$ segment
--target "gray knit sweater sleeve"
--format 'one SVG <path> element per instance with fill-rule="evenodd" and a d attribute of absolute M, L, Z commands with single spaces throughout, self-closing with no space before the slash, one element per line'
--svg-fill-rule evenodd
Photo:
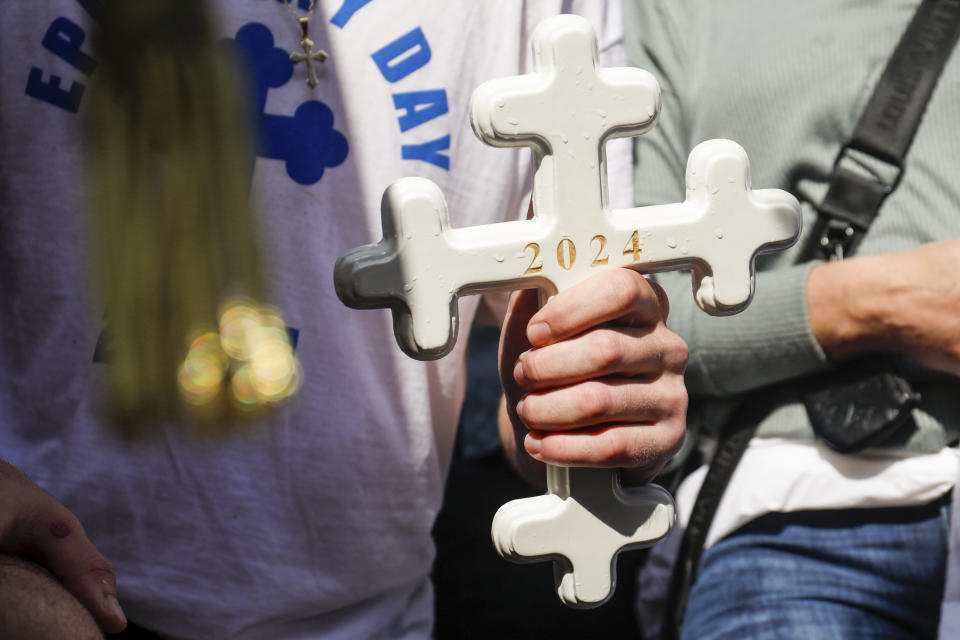
<path fill-rule="evenodd" d="M 825 355 L 810 331 L 803 290 L 810 264 L 758 273 L 754 300 L 744 313 L 730 317 L 713 317 L 700 310 L 693 301 L 690 272 L 658 274 L 655 279 L 668 291 L 671 307 L 669 326 L 687 340 L 692 347 L 687 382 L 692 393 L 699 395 L 723 395 L 736 394 L 826 367 Z M 652 72 L 660 82 L 663 96 L 662 115 L 656 130 L 637 141 L 635 187 L 637 204 L 682 201 L 685 191 L 683 180 L 687 154 L 700 140 L 692 139 L 690 118 L 694 115 L 686 110 L 684 81 L 693 71 L 695 48 L 691 42 L 697 37 L 687 22 L 681 22 L 682 3 L 627 3 L 627 24 L 644 27 L 629 30 L 628 46 L 632 64 Z"/>
<path fill-rule="evenodd" d="M 796 195 L 803 206 L 804 235 L 794 249 L 760 258 L 755 298 L 746 311 L 732 317 L 710 317 L 695 306 L 688 272 L 657 275 L 670 296 L 671 312 L 668 324 L 688 341 L 692 351 L 687 380 L 692 396 L 730 396 L 832 367 L 810 330 L 804 287 L 812 264 L 796 264 L 798 253 L 816 217 L 813 204 L 822 200 L 835 156 L 849 137 L 879 75 L 915 7 L 908 3 L 884 1 L 854 8 L 831 0 L 769 1 L 626 0 L 625 13 L 629 63 L 652 72 L 661 84 L 663 101 L 659 125 L 636 142 L 635 193 L 638 205 L 682 201 L 685 191 L 683 180 L 687 154 L 696 144 L 710 138 L 729 138 L 741 144 L 749 154 L 753 188 L 782 188 Z M 957 140 L 960 56 L 955 55 L 948 65 L 913 146 L 901 186 L 886 202 L 860 250 L 861 254 L 896 252 L 928 241 L 960 236 L 958 181 L 947 175 L 958 163 L 948 148 L 950 136 Z"/>

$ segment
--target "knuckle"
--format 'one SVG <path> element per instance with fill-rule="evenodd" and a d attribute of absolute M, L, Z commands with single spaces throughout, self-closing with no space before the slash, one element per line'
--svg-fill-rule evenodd
<path fill-rule="evenodd" d="M 87 573 L 91 578 L 95 580 L 100 584 L 106 583 L 112 589 L 115 585 L 115 572 L 109 561 L 101 556 L 92 560 L 91 566 L 87 569 Z"/>
<path fill-rule="evenodd" d="M 663 287 L 658 282 L 651 280 L 647 280 L 648 283 L 660 306 L 662 318 L 665 320 L 669 315 L 670 308 L 668 295 Z"/>
<path fill-rule="evenodd" d="M 578 395 L 578 412 L 582 420 L 593 423 L 599 421 L 606 417 L 609 413 L 612 405 L 612 399 L 610 391 L 606 386 L 600 383 L 591 382 L 583 384 Z"/>
<path fill-rule="evenodd" d="M 658 463 L 661 458 L 660 443 L 645 431 L 639 431 L 635 429 L 613 429 L 610 433 L 611 438 L 609 447 L 606 451 L 605 464 L 631 468 L 647 468 Z"/>
<path fill-rule="evenodd" d="M 660 337 L 662 354 L 662 361 L 666 370 L 673 372 L 681 373 L 686 369 L 690 354 L 689 347 L 686 342 L 678 334 L 665 329 Z"/>
<path fill-rule="evenodd" d="M 633 440 L 629 435 L 627 429 L 617 429 L 615 428 L 608 431 L 604 440 L 604 446 L 601 450 L 601 457 L 597 462 L 610 465 L 630 465 L 634 464 L 634 456 L 633 452 L 634 446 Z"/>
<path fill-rule="evenodd" d="M 680 415 L 685 415 L 688 403 L 688 393 L 684 382 L 682 376 L 669 376 L 664 385 L 663 394 L 665 402 L 669 414 Z"/>
<path fill-rule="evenodd" d="M 625 353 L 623 341 L 623 337 L 618 333 L 613 331 L 598 331 L 593 333 L 590 340 L 590 347 L 595 366 L 601 370 L 615 369 L 622 363 Z"/>
<path fill-rule="evenodd" d="M 624 446 L 624 465 L 634 468 L 655 470 L 659 468 L 677 451 L 682 443 L 682 432 L 678 441 L 671 429 L 655 428 L 649 431 L 637 434 Z"/>
<path fill-rule="evenodd" d="M 607 277 L 602 284 L 602 292 L 616 307 L 626 310 L 630 308 L 637 298 L 641 296 L 644 289 L 648 287 L 644 278 L 636 272 L 630 269 L 610 269 Z"/>
<path fill-rule="evenodd" d="M 666 433 L 668 439 L 667 443 L 665 460 L 670 458 L 677 454 L 683 446 L 686 436 L 686 432 L 683 421 L 671 421 L 666 424 L 667 428 Z"/>
<path fill-rule="evenodd" d="M 112 589 L 115 585 L 116 578 L 115 571 L 109 560 L 94 547 L 91 542 L 79 548 L 74 548 L 70 551 L 73 569 L 70 573 L 69 579 L 73 581 L 85 580 L 89 583 L 95 583 L 101 586 L 105 585 Z"/>

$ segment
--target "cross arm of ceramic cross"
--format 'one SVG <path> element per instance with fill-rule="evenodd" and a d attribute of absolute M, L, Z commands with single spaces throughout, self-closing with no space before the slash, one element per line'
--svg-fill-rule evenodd
<path fill-rule="evenodd" d="M 712 315 L 728 315 L 744 310 L 754 294 L 756 256 L 789 247 L 798 239 L 801 229 L 801 212 L 799 203 L 794 196 L 780 189 L 752 190 L 749 161 L 743 147 L 729 140 L 716 139 L 700 143 L 689 155 L 686 173 L 686 200 L 679 204 L 654 206 L 611 212 L 612 226 L 625 229 L 641 227 L 642 270 L 649 272 L 691 268 L 694 281 L 694 293 L 698 306 Z"/>
<path fill-rule="evenodd" d="M 549 295 L 580 281 L 599 268 L 624 266 L 647 272 L 688 268 L 693 271 L 698 305 L 713 314 L 735 313 L 748 305 L 754 290 L 754 259 L 757 254 L 782 248 L 794 242 L 800 232 L 800 210 L 796 199 L 781 190 L 751 190 L 747 156 L 740 146 L 728 140 L 713 140 L 701 144 L 689 155 L 686 200 L 682 203 L 613 211 L 594 217 L 537 215 L 531 220 L 500 223 L 464 229 L 451 229 L 446 201 L 437 185 L 421 177 L 400 179 L 386 190 L 382 203 L 383 239 L 377 244 L 360 247 L 340 256 L 334 274 L 337 293 L 347 305 L 357 308 L 390 307 L 393 311 L 396 337 L 404 351 L 417 359 L 434 359 L 448 353 L 456 341 L 458 317 L 456 302 L 458 296 L 496 289 L 543 288 Z"/>
<path fill-rule="evenodd" d="M 577 15 L 563 15 L 539 24 L 533 35 L 534 73 L 491 80 L 480 85 L 471 97 L 471 123 L 477 136 L 493 146 L 535 145 L 557 152 L 574 139 L 585 136 L 592 148 L 607 138 L 642 134 L 653 126 L 660 109 L 660 89 L 654 77 L 646 71 L 632 67 L 599 68 L 596 36 L 589 22 Z"/>
<path fill-rule="evenodd" d="M 454 347 L 458 328 L 457 297 L 488 290 L 517 288 L 519 281 L 528 280 L 531 286 L 551 286 L 549 280 L 538 277 L 538 269 L 522 266 L 531 263 L 529 246 L 551 233 L 551 226 L 542 220 L 513 221 L 460 230 L 451 228 L 446 201 L 437 185 L 424 178 L 405 178 L 394 182 L 385 192 L 381 203 L 383 239 L 379 243 L 355 248 L 340 257 L 334 269 L 335 290 L 343 303 L 355 308 L 392 308 L 395 334 L 403 351 L 414 358 L 422 360 L 438 359 Z"/>
<path fill-rule="evenodd" d="M 511 501 L 499 509 L 491 526 L 494 545 L 502 557 L 518 562 L 533 562 L 552 557 L 558 561 L 557 592 L 563 603 L 576 608 L 593 608 L 607 601 L 615 589 L 615 563 L 619 553 L 625 550 L 650 547 L 662 540 L 671 531 L 676 518 L 675 507 L 668 492 L 657 485 L 623 487 L 617 473 L 581 468 L 556 468 L 549 470 L 567 481 L 557 491 L 534 497 Z"/>
<path fill-rule="evenodd" d="M 471 98 L 471 124 L 476 134 L 487 144 L 503 147 L 527 145 L 534 149 L 536 170 L 534 176 L 534 208 L 538 215 L 563 217 L 570 214 L 594 218 L 600 216 L 606 205 L 605 143 L 608 139 L 642 134 L 653 126 L 660 109 L 660 87 L 651 74 L 637 68 L 599 68 L 596 37 L 590 24 L 578 15 L 562 15 L 541 23 L 533 33 L 534 73 L 491 80 L 478 87 Z"/>

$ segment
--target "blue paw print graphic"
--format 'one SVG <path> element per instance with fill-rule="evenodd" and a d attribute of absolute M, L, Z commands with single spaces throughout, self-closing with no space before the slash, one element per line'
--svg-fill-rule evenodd
<path fill-rule="evenodd" d="M 260 137 L 260 157 L 284 160 L 288 175 L 299 184 L 310 185 L 320 181 L 327 167 L 335 167 L 345 160 L 350 149 L 344 135 L 333 128 L 334 116 L 330 108 L 320 100 L 310 100 L 300 105 L 291 116 L 264 113 L 269 89 L 283 86 L 291 79 L 294 67 L 288 52 L 274 46 L 273 34 L 261 23 L 249 23 L 238 30 L 235 41 L 241 60 L 247 68 Z"/>

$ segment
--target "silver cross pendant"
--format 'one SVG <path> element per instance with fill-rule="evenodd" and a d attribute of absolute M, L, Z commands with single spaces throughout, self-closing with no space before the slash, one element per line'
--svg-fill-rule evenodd
<path fill-rule="evenodd" d="M 318 84 L 318 80 L 314 64 L 314 60 L 322 63 L 328 58 L 328 54 L 324 50 L 312 51 L 315 44 L 310 38 L 309 29 L 309 17 L 302 17 L 297 20 L 300 24 L 303 38 L 299 43 L 304 53 L 292 52 L 289 59 L 295 64 L 302 62 L 306 62 L 307 68 L 307 85 L 314 89 Z"/>

